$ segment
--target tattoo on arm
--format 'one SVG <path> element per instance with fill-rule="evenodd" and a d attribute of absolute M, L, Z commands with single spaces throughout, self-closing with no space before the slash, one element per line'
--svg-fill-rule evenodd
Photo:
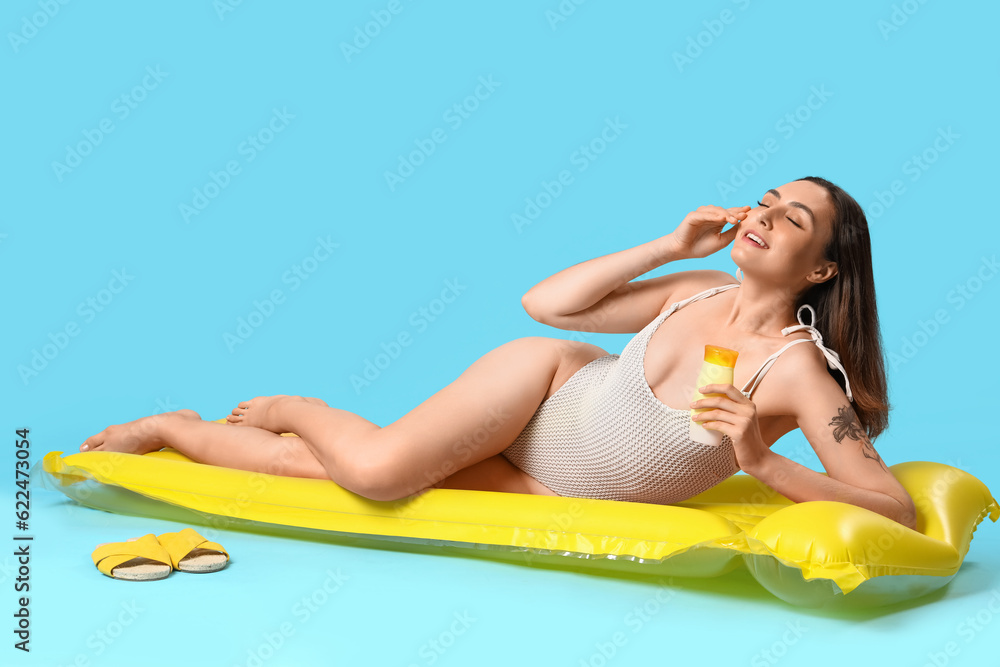
<path fill-rule="evenodd" d="M 828 425 L 835 426 L 833 433 L 835 440 L 840 444 L 845 438 L 861 442 L 862 453 L 865 457 L 876 461 L 884 468 L 888 470 L 881 458 L 872 445 L 854 410 L 848 405 L 838 409 L 838 413 Z"/>

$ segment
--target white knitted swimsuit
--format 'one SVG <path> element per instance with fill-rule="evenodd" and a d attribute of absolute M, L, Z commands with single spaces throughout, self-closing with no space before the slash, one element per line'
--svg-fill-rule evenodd
<path fill-rule="evenodd" d="M 731 439 L 724 435 L 720 446 L 700 444 L 689 437 L 690 411 L 672 409 L 655 397 L 645 378 L 643 362 L 649 339 L 666 318 L 687 304 L 739 286 L 730 284 L 709 289 L 673 305 L 632 338 L 620 354 L 611 354 L 595 359 L 579 370 L 540 406 L 517 439 L 502 453 L 510 462 L 561 496 L 568 496 L 664 504 L 681 502 L 708 489 L 739 471 Z M 825 354 L 829 365 L 844 372 L 836 353 L 824 347 L 818 330 L 802 322 L 801 311 L 807 308 L 816 317 L 811 307 L 804 304 L 796 315 L 800 325 L 782 329 L 784 335 L 801 330 L 809 331 L 813 339 L 794 339 L 765 361 L 741 392 L 749 398 L 776 358 L 793 344 L 814 341 Z"/>

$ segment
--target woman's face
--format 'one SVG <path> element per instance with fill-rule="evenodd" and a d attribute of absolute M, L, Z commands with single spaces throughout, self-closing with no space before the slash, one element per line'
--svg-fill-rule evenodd
<path fill-rule="evenodd" d="M 745 274 L 759 276 L 785 284 L 800 284 L 804 289 L 835 275 L 835 265 L 824 258 L 824 249 L 832 233 L 834 210 L 832 200 L 824 187 L 808 181 L 794 181 L 765 192 L 741 222 L 731 252 L 731 257 Z M 748 234 L 756 236 L 765 246 L 755 243 Z"/>

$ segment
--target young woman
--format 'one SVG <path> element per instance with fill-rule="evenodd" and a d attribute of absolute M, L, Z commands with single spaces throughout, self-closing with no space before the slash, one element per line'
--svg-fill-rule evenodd
<path fill-rule="evenodd" d="M 281 475 L 331 479 L 344 488 L 377 501 L 397 500 L 433 487 L 576 496 L 663 503 L 681 502 L 743 469 L 793 501 L 833 500 L 861 506 L 915 529 L 915 505 L 870 442 L 886 428 L 889 409 L 866 218 L 854 198 L 826 179 L 806 177 L 767 191 L 755 207 L 702 206 L 685 217 L 674 232 L 645 244 L 574 265 L 533 286 L 521 301 L 532 318 L 563 330 L 636 334 L 619 356 L 587 343 L 541 337 L 518 338 L 484 354 L 449 385 L 385 428 L 317 399 L 283 395 L 255 398 L 238 404 L 225 424 L 202 421 L 196 412 L 186 409 L 112 426 L 86 440 L 80 451 L 115 451 L 142 454 L 169 446 L 202 463 Z M 706 385 L 701 392 L 724 394 L 690 403 L 706 343 L 738 350 L 734 385 Z M 635 278 L 670 261 L 707 256 L 729 245 L 743 281 L 714 270 L 685 271 L 636 282 Z M 795 428 L 801 429 L 828 473 L 823 475 L 769 450 L 775 441 Z M 695 416 L 697 422 L 724 435 L 720 447 L 691 442 L 688 432 L 691 408 L 712 408 Z"/>

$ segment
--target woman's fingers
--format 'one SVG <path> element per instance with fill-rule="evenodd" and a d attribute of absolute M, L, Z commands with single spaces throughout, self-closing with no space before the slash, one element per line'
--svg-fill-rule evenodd
<path fill-rule="evenodd" d="M 708 384 L 698 388 L 698 391 L 703 394 L 724 394 L 728 397 L 738 402 L 749 401 L 733 384 L 720 384 Z M 708 399 L 700 399 L 703 400 L 710 400 Z"/>
<path fill-rule="evenodd" d="M 696 212 L 698 218 L 702 221 L 712 223 L 722 222 L 734 224 L 745 217 L 749 207 L 745 206 L 739 207 L 724 208 L 719 206 L 711 205 L 703 205 L 698 208 Z"/>
<path fill-rule="evenodd" d="M 688 214 L 674 232 L 670 235 L 673 243 L 680 253 L 687 257 L 703 257 L 713 253 L 727 246 L 735 239 L 740 221 L 745 219 L 749 206 L 726 208 L 713 205 L 702 205 Z M 725 229 L 730 223 L 732 227 Z"/>
<path fill-rule="evenodd" d="M 741 206 L 739 207 L 732 207 L 726 210 L 728 211 L 730 221 L 740 221 L 745 219 L 750 209 L 750 206 Z"/>
<path fill-rule="evenodd" d="M 727 209 L 713 205 L 706 205 L 699 208 L 703 214 L 703 219 L 711 221 L 728 220 L 734 218 L 734 215 Z"/>
<path fill-rule="evenodd" d="M 735 422 L 739 417 L 730 412 L 723 410 L 711 410 L 701 413 L 697 413 L 692 416 L 692 420 L 699 422 L 704 422 L 709 421 L 730 424 L 734 426 L 739 425 Z"/>
<path fill-rule="evenodd" d="M 724 232 L 721 233 L 721 240 L 727 245 L 733 241 L 739 229 L 738 225 L 734 225 L 734 226 Z"/>

